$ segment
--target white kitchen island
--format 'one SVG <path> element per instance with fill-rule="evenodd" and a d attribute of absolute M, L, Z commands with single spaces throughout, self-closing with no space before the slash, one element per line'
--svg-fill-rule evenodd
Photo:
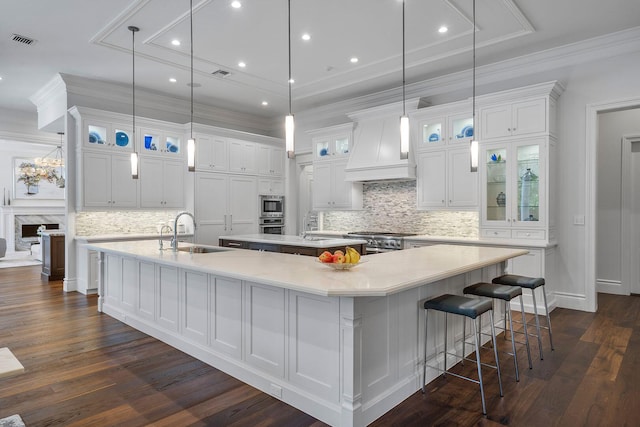
<path fill-rule="evenodd" d="M 424 316 L 420 301 L 444 293 L 459 293 L 466 284 L 489 280 L 503 272 L 506 260 L 527 253 L 520 249 L 441 245 L 393 252 L 363 257 L 364 263 L 349 271 L 334 271 L 313 258 L 286 254 L 227 249 L 216 253 L 199 253 L 159 251 L 156 242 L 119 242 L 87 245 L 100 253 L 99 310 L 167 343 L 329 424 L 337 426 L 365 426 L 420 389 L 421 354 Z M 429 355 L 434 354 L 441 342 L 440 322 L 430 322 Z M 427 372 L 428 380 L 435 378 L 438 372 Z M 462 330 L 461 324 L 453 324 L 458 335 Z"/>

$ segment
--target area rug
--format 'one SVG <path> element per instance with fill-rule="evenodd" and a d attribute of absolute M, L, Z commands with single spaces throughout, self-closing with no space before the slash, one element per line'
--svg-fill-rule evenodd
<path fill-rule="evenodd" d="M 0 427 L 26 427 L 23 421 L 20 416 L 16 414 L 9 417 L 4 418 L 0 419 Z"/>
<path fill-rule="evenodd" d="M 0 258 L 0 269 L 5 268 L 17 267 L 30 266 L 40 265 L 41 261 L 34 259 L 32 255 L 29 254 L 29 252 L 14 252 L 16 253 L 8 254 L 4 258 Z"/>

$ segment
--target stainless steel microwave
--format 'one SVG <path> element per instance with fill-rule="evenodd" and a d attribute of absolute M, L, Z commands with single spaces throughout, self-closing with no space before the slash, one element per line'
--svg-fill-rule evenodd
<path fill-rule="evenodd" d="M 284 217 L 284 196 L 260 195 L 260 217 Z"/>

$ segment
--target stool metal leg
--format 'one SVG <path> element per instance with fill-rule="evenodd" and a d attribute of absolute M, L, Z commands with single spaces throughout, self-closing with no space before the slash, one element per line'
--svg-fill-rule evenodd
<path fill-rule="evenodd" d="M 447 367 L 448 347 L 448 313 L 444 312 L 445 318 L 445 332 L 444 339 L 445 337 L 444 344 L 444 369 L 443 376 L 446 376 Z"/>
<path fill-rule="evenodd" d="M 541 335 L 539 319 L 538 315 L 536 299 L 535 294 L 535 289 L 531 289 L 532 293 L 533 303 L 534 309 L 535 321 L 537 333 L 537 338 L 539 347 L 540 359 L 541 360 L 543 360 L 543 351 L 542 346 Z"/>
<path fill-rule="evenodd" d="M 466 355 L 466 325 L 467 317 L 463 318 L 463 333 L 462 338 L 463 336 L 462 345 L 462 354 L 463 358 L 461 359 L 461 363 L 464 367 L 464 362 Z"/>
<path fill-rule="evenodd" d="M 495 330 L 494 317 L 492 309 L 490 312 L 491 327 L 492 335 L 492 339 L 494 350 L 494 354 L 497 373 L 498 377 L 500 393 L 500 397 L 504 396 L 503 391 L 501 378 L 501 374 L 498 355 L 496 337 Z"/>
<path fill-rule="evenodd" d="M 427 339 L 428 335 L 427 331 L 428 323 L 428 310 L 425 310 L 425 327 L 424 340 L 423 369 L 422 392 L 424 395 L 425 391 L 426 376 L 427 360 Z"/>
<path fill-rule="evenodd" d="M 513 316 L 509 315 L 509 327 L 511 331 L 511 340 L 515 369 L 515 373 L 516 381 L 519 382 L 519 372 L 517 358 L 517 354 L 515 344 L 515 339 L 513 331 L 513 326 L 512 317 Z M 506 306 L 506 302 L 508 301 L 505 301 L 505 313 L 507 308 Z M 507 327 L 506 323 L 505 325 L 505 329 Z M 506 335 L 506 330 L 505 332 L 505 337 Z"/>
<path fill-rule="evenodd" d="M 527 353 L 529 365 L 529 369 L 532 369 L 532 361 L 529 342 L 528 334 L 525 314 L 522 293 L 519 297 L 521 308 L 522 322 L 524 330 L 525 342 Z M 512 332 L 512 337 L 513 335 L 513 330 Z"/>
<path fill-rule="evenodd" d="M 550 315 L 547 303 L 547 299 L 545 290 L 544 285 L 542 288 L 543 294 L 546 313 L 547 323 L 549 333 L 549 337 L 551 349 L 553 352 L 554 348 L 552 337 L 552 330 L 551 326 Z"/>
<path fill-rule="evenodd" d="M 473 328 L 473 332 L 475 343 L 476 357 L 476 361 L 479 380 L 480 392 L 481 392 L 482 410 L 483 414 L 486 415 L 486 405 L 485 400 L 483 383 L 481 366 L 480 351 L 480 342 L 478 336 L 478 331 L 477 318 L 472 320 Z"/>
<path fill-rule="evenodd" d="M 504 304 L 504 340 L 507 340 L 507 318 L 508 314 L 510 319 L 511 316 L 510 313 L 510 309 L 508 312 L 507 307 L 507 303 L 508 303 L 505 299 Z M 510 333 L 513 334 L 512 327 Z"/>

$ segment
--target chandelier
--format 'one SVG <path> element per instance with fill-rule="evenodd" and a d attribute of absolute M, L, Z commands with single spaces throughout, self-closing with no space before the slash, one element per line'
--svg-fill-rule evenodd
<path fill-rule="evenodd" d="M 42 157 L 34 159 L 35 166 L 47 172 L 54 172 L 48 175 L 55 176 L 55 183 L 58 188 L 65 188 L 65 179 L 63 175 L 64 160 L 64 156 L 62 148 L 64 132 L 57 132 L 60 136 L 60 145 L 59 145 L 46 155 Z M 59 173 L 55 173 L 55 169 L 59 169 Z"/>

